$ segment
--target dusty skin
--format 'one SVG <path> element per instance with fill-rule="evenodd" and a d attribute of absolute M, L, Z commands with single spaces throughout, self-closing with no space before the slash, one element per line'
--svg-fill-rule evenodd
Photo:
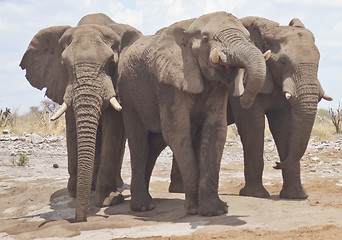
<path fill-rule="evenodd" d="M 332 141 L 320 141 L 312 139 L 302 161 L 302 182 L 309 196 L 307 200 L 300 201 L 279 199 L 278 194 L 281 188 L 281 172 L 272 168 L 278 157 L 272 139 L 265 138 L 265 160 L 264 183 L 271 196 L 270 200 L 237 196 L 244 182 L 243 173 L 242 147 L 238 138 L 227 140 L 221 166 L 219 191 L 221 199 L 229 204 L 228 214 L 216 217 L 189 216 L 185 214 L 183 194 L 171 194 L 167 192 L 168 187 L 172 153 L 167 148 L 158 159 L 151 181 L 151 192 L 155 209 L 151 211 L 139 213 L 131 211 L 129 207 L 129 189 L 122 190 L 126 200 L 120 205 L 100 209 L 95 207 L 92 199 L 87 223 L 73 223 L 74 211 L 74 203 L 66 188 L 68 175 L 65 139 L 61 137 L 44 137 L 33 144 L 29 136 L 0 136 L 0 239 L 135 239 L 267 239 L 340 239 L 342 234 L 342 138 L 337 137 Z M 24 151 L 30 159 L 25 167 L 14 166 L 11 159 L 18 158 L 17 154 Z M 126 149 L 123 170 L 123 176 L 126 183 L 130 181 L 129 155 Z M 59 168 L 54 168 L 53 164 L 58 164 Z"/>

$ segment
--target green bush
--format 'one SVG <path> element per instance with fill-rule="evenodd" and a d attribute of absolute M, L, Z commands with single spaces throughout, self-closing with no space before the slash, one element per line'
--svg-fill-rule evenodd
<path fill-rule="evenodd" d="M 28 163 L 29 159 L 26 154 L 20 154 L 19 156 L 19 160 L 17 160 L 14 158 L 12 159 L 12 163 L 18 166 L 24 166 Z"/>

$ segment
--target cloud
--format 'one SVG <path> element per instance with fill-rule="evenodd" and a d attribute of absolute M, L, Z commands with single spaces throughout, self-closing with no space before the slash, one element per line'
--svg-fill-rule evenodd
<path fill-rule="evenodd" d="M 328 0 L 330 1 L 322 0 L 300 0 L 302 1 L 294 0 L 274 0 L 274 2 L 281 4 L 290 4 L 294 7 L 303 6 L 311 6 L 322 7 L 320 6 L 327 7 L 340 7 L 342 6 L 342 2 L 339 0 Z"/>
<path fill-rule="evenodd" d="M 114 18 L 116 22 L 128 24 L 137 28 L 139 28 L 143 23 L 143 13 L 135 10 L 130 9 L 126 9 L 122 11 L 115 14 L 113 20 Z"/>
<path fill-rule="evenodd" d="M 24 76 L 25 72 L 20 69 L 18 65 L 23 54 L 32 38 L 40 29 L 52 26 L 63 25 L 75 26 L 83 15 L 98 12 L 103 12 L 112 18 L 117 22 L 129 24 L 137 28 L 145 34 L 153 34 L 159 29 L 181 20 L 196 17 L 206 13 L 217 11 L 227 11 L 240 18 L 247 16 L 261 16 L 278 22 L 284 25 L 289 23 L 292 18 L 299 17 L 309 29 L 314 33 L 317 45 L 321 53 L 321 58 L 319 74 L 323 86 L 328 89 L 330 94 L 342 102 L 342 96 L 336 87 L 341 83 L 342 70 L 338 70 L 342 64 L 342 25 L 341 17 L 342 7 L 342 0 L 305 0 L 301 1 L 295 0 L 262 0 L 258 1 L 250 0 L 235 1 L 231 0 L 155 0 L 90 0 L 29 0 L 21 1 L 7 0 L 0 2 L 0 29 L 1 33 L 0 44 L 0 83 L 2 87 L 6 85 L 6 92 L 0 95 L 0 109 L 10 105 L 14 108 L 20 104 L 22 112 L 34 105 L 39 105 L 39 99 L 43 98 L 44 93 L 30 86 Z M 22 84 L 23 88 L 19 95 L 17 87 Z"/>

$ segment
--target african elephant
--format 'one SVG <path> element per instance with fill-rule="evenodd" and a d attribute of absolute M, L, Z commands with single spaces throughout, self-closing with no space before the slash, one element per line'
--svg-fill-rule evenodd
<path fill-rule="evenodd" d="M 316 114 L 317 104 L 322 98 L 331 101 L 330 97 L 325 94 L 318 80 L 317 75 L 319 60 L 319 52 L 315 44 L 313 35 L 303 24 L 299 19 L 293 19 L 288 26 L 281 26 L 277 23 L 263 18 L 255 17 L 248 17 L 240 19 L 251 35 L 251 39 L 261 51 L 271 50 L 272 54 L 267 62 L 267 71 L 265 84 L 255 100 L 251 108 L 247 109 L 242 108 L 237 97 L 229 95 L 228 111 L 227 120 L 228 124 L 236 123 L 242 142 L 244 151 L 245 179 L 245 186 L 240 191 L 240 195 L 260 197 L 269 197 L 269 193 L 262 185 L 264 136 L 265 120 L 265 114 L 268 120 L 270 129 L 275 141 L 281 161 L 275 168 L 282 170 L 284 184 L 280 194 L 281 198 L 303 199 L 308 198 L 302 187 L 300 176 L 300 166 L 299 162 L 306 149 Z M 175 160 L 172 167 L 169 192 L 184 192 L 182 180 Z"/>
<path fill-rule="evenodd" d="M 114 87 L 117 80 L 117 66 L 119 58 L 133 42 L 141 36 L 140 32 L 134 28 L 127 25 L 116 23 L 104 14 L 91 14 L 82 18 L 76 27 L 64 26 L 49 27 L 40 31 L 35 35 L 23 57 L 20 65 L 22 69 L 26 69 L 26 77 L 31 85 L 39 89 L 46 88 L 46 96 L 62 106 L 52 118 L 53 121 L 66 111 L 66 128 L 68 159 L 68 169 L 70 176 L 68 184 L 70 195 L 76 197 L 76 221 L 86 221 L 92 182 L 95 154 L 97 159 L 101 159 L 96 185 L 96 205 L 101 206 L 111 191 L 116 191 L 116 185 L 123 185 L 120 173 L 124 147 L 126 139 L 120 105 L 115 98 L 116 94 Z"/>
<path fill-rule="evenodd" d="M 159 31 L 155 35 L 142 37 L 133 44 L 119 61 L 119 69 L 121 60 L 124 64 L 119 72 L 118 91 L 123 109 L 123 115 L 131 156 L 132 173 L 131 186 L 131 209 L 137 211 L 145 211 L 153 208 L 152 199 L 148 190 L 151 173 L 157 157 L 166 145 L 170 146 L 177 160 L 185 186 L 185 208 L 189 214 L 198 214 L 207 216 L 223 214 L 227 212 L 227 205 L 218 198 L 218 176 L 227 127 L 226 114 L 228 95 L 228 84 L 236 79 L 242 81 L 240 69 L 244 69 L 248 76 L 248 83 L 240 99 L 242 107 L 250 107 L 257 93 L 263 86 L 266 74 L 266 67 L 263 55 L 249 40 L 249 32 L 245 29 L 240 21 L 232 15 L 225 12 L 216 12 L 176 23 Z"/>
<path fill-rule="evenodd" d="M 317 75 L 320 55 L 315 43 L 314 36 L 303 24 L 299 19 L 293 19 L 288 26 L 281 26 L 277 23 L 263 18 L 255 17 L 247 17 L 240 19 L 251 35 L 251 39 L 261 51 L 270 49 L 272 53 L 270 58 L 267 62 L 267 71 L 265 85 L 256 98 L 251 108 L 247 109 L 242 108 L 237 98 L 229 96 L 229 107 L 232 113 L 228 118 L 229 123 L 235 122 L 243 145 L 244 159 L 245 186 L 240 191 L 240 195 L 260 197 L 270 197 L 262 183 L 264 138 L 265 118 L 266 114 L 272 135 L 275 141 L 281 162 L 273 168 L 282 169 L 283 185 L 280 195 L 281 198 L 298 199 L 304 199 L 308 197 L 303 189 L 300 177 L 300 160 L 306 150 L 316 115 L 317 105 L 321 98 L 333 100 L 325 94 L 318 80 Z"/>

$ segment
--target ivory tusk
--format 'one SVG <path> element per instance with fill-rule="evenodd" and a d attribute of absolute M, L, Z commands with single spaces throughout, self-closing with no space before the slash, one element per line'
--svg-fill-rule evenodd
<path fill-rule="evenodd" d="M 324 94 L 322 98 L 328 101 L 332 101 L 333 99 L 333 98 L 326 94 Z"/>
<path fill-rule="evenodd" d="M 63 102 L 62 106 L 58 109 L 56 113 L 50 118 L 51 121 L 55 121 L 56 120 L 67 110 L 67 106 L 65 102 Z"/>
<path fill-rule="evenodd" d="M 286 92 L 285 91 L 285 96 L 288 101 L 292 96 L 290 93 Z"/>
<path fill-rule="evenodd" d="M 234 91 L 233 96 L 238 97 L 239 97 L 243 94 L 244 90 L 243 80 L 244 78 L 244 74 L 245 70 L 242 68 L 240 68 L 237 75 L 235 79 Z"/>
<path fill-rule="evenodd" d="M 219 63 L 219 59 L 220 61 L 219 57 L 218 52 L 216 48 L 215 48 L 211 51 L 210 56 L 211 62 L 215 64 Z"/>
<path fill-rule="evenodd" d="M 271 56 L 271 50 L 267 50 L 263 55 L 265 59 L 266 62 Z"/>
<path fill-rule="evenodd" d="M 120 111 L 122 110 L 122 107 L 117 100 L 116 97 L 112 97 L 110 100 L 110 104 L 112 105 L 115 110 Z"/>

